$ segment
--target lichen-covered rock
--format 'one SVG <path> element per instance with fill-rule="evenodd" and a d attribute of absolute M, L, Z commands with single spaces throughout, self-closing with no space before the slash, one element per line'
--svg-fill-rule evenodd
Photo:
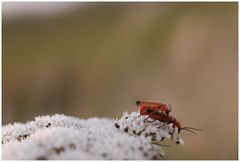
<path fill-rule="evenodd" d="M 170 126 L 160 128 L 156 128 L 156 122 L 152 123 L 143 123 L 144 117 L 136 118 L 139 114 L 137 112 L 130 114 L 124 113 L 122 118 L 118 121 L 114 121 L 106 118 L 99 118 L 81 119 L 58 114 L 51 116 L 44 116 L 35 118 L 34 121 L 28 122 L 24 124 L 19 123 L 9 124 L 2 127 L 2 158 L 5 160 L 10 159 L 19 160 L 33 159 L 31 160 L 64 159 L 69 160 L 73 159 L 86 160 L 95 159 L 93 160 L 110 159 L 116 160 L 119 159 L 123 160 L 126 159 L 158 159 L 162 156 L 166 156 L 164 152 L 159 146 L 152 144 L 153 137 L 153 133 L 156 133 L 155 138 L 156 141 L 172 137 L 169 132 L 173 130 Z M 116 129 L 116 124 L 120 126 Z"/>

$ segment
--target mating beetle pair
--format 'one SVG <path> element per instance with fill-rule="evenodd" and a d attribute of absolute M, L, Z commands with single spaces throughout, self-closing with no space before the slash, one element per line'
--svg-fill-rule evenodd
<path fill-rule="evenodd" d="M 172 109 L 170 105 L 171 104 L 167 105 L 162 103 L 156 102 L 138 101 L 136 101 L 136 105 L 139 106 L 140 110 L 140 116 L 143 115 L 148 115 L 148 117 L 143 121 L 145 121 L 149 118 L 153 119 L 153 121 L 158 120 L 161 122 L 166 123 L 163 125 L 162 126 L 172 123 L 174 128 L 178 127 L 178 132 L 179 134 L 181 130 L 184 130 L 189 131 L 196 135 L 197 135 L 193 130 L 201 131 L 201 129 L 198 129 L 190 127 L 181 127 L 181 125 L 179 121 L 173 116 L 169 114 L 172 110 Z"/>

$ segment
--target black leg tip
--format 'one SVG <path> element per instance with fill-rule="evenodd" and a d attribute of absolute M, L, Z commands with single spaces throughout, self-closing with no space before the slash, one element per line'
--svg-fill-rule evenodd
<path fill-rule="evenodd" d="M 140 103 L 139 99 L 137 102 L 136 100 L 136 102 L 137 107 Z"/>

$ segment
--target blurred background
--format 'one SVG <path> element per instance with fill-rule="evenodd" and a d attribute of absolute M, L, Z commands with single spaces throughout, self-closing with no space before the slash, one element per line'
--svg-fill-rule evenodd
<path fill-rule="evenodd" d="M 185 146 L 169 147 L 164 148 L 168 154 L 167 159 L 238 159 L 238 109 L 237 105 L 238 89 L 237 71 L 238 63 L 238 28 L 237 24 L 238 16 L 238 2 L 230 3 L 95 3 L 76 2 L 72 3 L 37 3 L 25 2 L 27 3 L 3 2 L 2 34 L 3 60 L 3 89 L 2 124 L 31 121 L 36 116 L 49 114 L 62 113 L 82 118 L 99 117 L 119 118 L 124 111 L 132 112 L 139 110 L 135 105 L 135 100 L 147 100 L 160 101 L 171 104 L 173 108 L 172 114 L 185 126 L 191 126 L 204 129 L 197 137 L 188 132 L 181 132 L 181 136 L 185 139 Z"/>

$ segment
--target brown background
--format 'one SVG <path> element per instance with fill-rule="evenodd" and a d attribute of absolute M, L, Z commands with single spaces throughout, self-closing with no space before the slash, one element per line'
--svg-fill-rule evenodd
<path fill-rule="evenodd" d="M 123 111 L 136 111 L 135 101 L 140 99 L 147 100 L 158 100 L 173 105 L 173 113 L 181 122 L 183 126 L 192 126 L 204 129 L 197 137 L 187 132 L 181 132 L 182 136 L 185 140 L 185 146 L 169 147 L 164 148 L 168 154 L 167 159 L 238 159 L 237 116 L 238 112 L 237 105 L 237 68 L 238 64 L 237 27 L 238 3 L 20 3 L 10 3 L 3 3 L 3 96 L 2 119 L 3 124 L 32 120 L 35 116 L 58 113 L 85 118 L 94 116 L 115 118 L 120 116 Z"/>

